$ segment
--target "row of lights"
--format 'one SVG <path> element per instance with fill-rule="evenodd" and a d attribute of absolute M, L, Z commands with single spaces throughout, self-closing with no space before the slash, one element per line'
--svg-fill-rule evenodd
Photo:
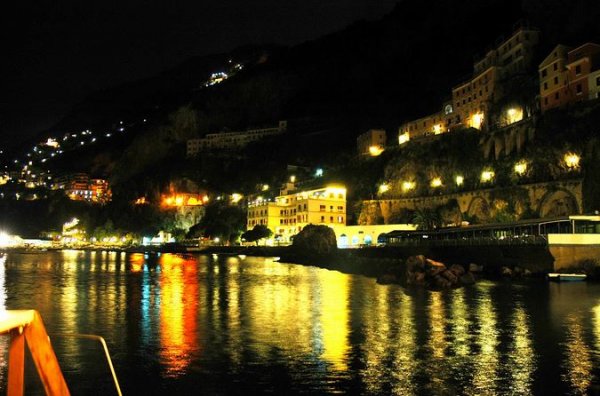
<path fill-rule="evenodd" d="M 568 169 L 579 169 L 580 158 L 577 154 L 570 152 L 564 155 L 564 162 Z M 528 166 L 527 161 L 521 160 L 514 165 L 514 171 L 517 175 L 522 176 L 527 172 Z M 486 169 L 482 171 L 480 178 L 481 182 L 486 183 L 492 182 L 495 176 L 495 172 L 491 169 Z M 401 185 L 402 192 L 408 192 L 414 190 L 416 187 L 416 181 L 404 181 Z M 430 187 L 437 188 L 444 186 L 441 177 L 435 177 L 430 182 Z M 379 193 L 382 194 L 389 191 L 391 187 L 389 183 L 384 183 L 379 186 Z M 464 184 L 464 176 L 460 175 L 456 175 L 454 180 L 457 187 Z"/>

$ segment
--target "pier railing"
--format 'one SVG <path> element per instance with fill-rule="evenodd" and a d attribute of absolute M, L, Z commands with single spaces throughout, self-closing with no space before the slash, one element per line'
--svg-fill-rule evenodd
<path fill-rule="evenodd" d="M 393 246 L 428 246 L 432 247 L 453 246 L 530 246 L 534 245 L 541 246 L 545 246 L 549 243 L 544 236 L 531 235 L 529 236 L 518 236 L 501 238 L 487 237 L 476 237 L 449 239 L 410 238 L 406 239 L 394 239 L 389 242 L 388 245 Z"/>

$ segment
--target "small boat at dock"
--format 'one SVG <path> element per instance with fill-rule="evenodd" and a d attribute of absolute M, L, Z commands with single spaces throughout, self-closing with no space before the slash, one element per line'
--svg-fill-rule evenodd
<path fill-rule="evenodd" d="M 559 282 L 572 281 L 582 281 L 586 279 L 587 275 L 586 274 L 566 273 L 548 273 L 547 278 L 548 276 L 548 280 L 553 281 Z"/>

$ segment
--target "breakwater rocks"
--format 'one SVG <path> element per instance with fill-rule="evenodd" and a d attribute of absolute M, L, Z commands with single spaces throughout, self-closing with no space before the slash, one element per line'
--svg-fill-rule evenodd
<path fill-rule="evenodd" d="M 412 285 L 423 286 L 438 289 L 445 289 L 459 287 L 464 285 L 473 284 L 475 280 L 474 274 L 466 270 L 462 265 L 454 264 L 448 267 L 443 263 L 429 259 L 422 255 L 410 256 L 406 261 L 406 285 Z"/>

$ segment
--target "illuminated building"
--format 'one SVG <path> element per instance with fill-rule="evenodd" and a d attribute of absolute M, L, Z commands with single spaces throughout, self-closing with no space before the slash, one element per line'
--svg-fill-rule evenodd
<path fill-rule="evenodd" d="M 255 129 L 250 129 L 245 131 L 225 132 L 207 134 L 204 138 L 194 139 L 187 140 L 187 149 L 186 153 L 188 157 L 194 157 L 201 152 L 216 149 L 229 149 L 229 150 L 242 148 L 252 142 L 257 141 L 269 136 L 279 135 L 286 132 L 287 128 L 287 121 L 279 121 L 278 126 L 269 128 Z"/>
<path fill-rule="evenodd" d="M 175 193 L 167 194 L 161 196 L 161 206 L 166 207 L 185 207 L 202 206 L 206 204 L 209 200 L 207 195 L 200 194 L 194 193 L 187 193 L 177 192 Z M 143 203 L 146 202 L 145 198 Z"/>
<path fill-rule="evenodd" d="M 256 225 L 264 225 L 274 232 L 276 239 L 280 242 L 286 243 L 290 242 L 290 237 L 298 233 L 308 224 L 325 225 L 334 229 L 346 225 L 346 189 L 341 186 L 329 186 L 317 189 L 305 191 L 296 190 L 293 183 L 286 183 L 285 187 L 277 197 L 273 200 L 258 199 L 248 204 L 247 228 L 251 229 Z"/>
<path fill-rule="evenodd" d="M 455 122 L 478 129 L 484 128 L 485 116 L 489 111 L 491 104 L 497 102 L 504 94 L 501 82 L 513 76 L 526 72 L 530 66 L 534 55 L 534 49 L 539 40 L 539 31 L 521 25 L 508 39 L 501 41 L 499 45 L 487 51 L 486 55 L 474 62 L 474 70 L 472 78 L 452 88 L 453 105 L 456 113 Z M 483 118 L 477 117 L 476 114 L 484 114 Z M 474 125 L 478 124 L 479 128 Z"/>
<path fill-rule="evenodd" d="M 574 49 L 561 45 L 556 46 L 539 66 L 541 108 L 543 112 L 552 108 L 562 107 L 572 103 L 594 99 L 600 97 L 600 45 L 593 43 L 586 43 Z"/>
<path fill-rule="evenodd" d="M 398 142 L 400 145 L 412 139 L 419 139 L 419 138 L 431 135 L 438 135 L 447 132 L 454 126 L 453 122 L 454 114 L 454 107 L 449 101 L 443 104 L 442 110 L 433 114 L 411 121 L 406 122 L 399 127 L 398 134 Z"/>
<path fill-rule="evenodd" d="M 56 179 L 52 187 L 54 189 L 60 189 L 65 190 L 65 194 L 72 200 L 85 201 L 92 203 L 96 203 L 103 204 L 111 201 L 112 197 L 112 193 L 108 181 L 104 179 L 91 179 L 87 173 L 74 173 L 70 174 L 64 175 Z"/>
<path fill-rule="evenodd" d="M 371 129 L 357 137 L 357 148 L 359 156 L 376 156 L 380 154 L 384 151 L 386 143 L 386 131 L 381 129 Z"/>

